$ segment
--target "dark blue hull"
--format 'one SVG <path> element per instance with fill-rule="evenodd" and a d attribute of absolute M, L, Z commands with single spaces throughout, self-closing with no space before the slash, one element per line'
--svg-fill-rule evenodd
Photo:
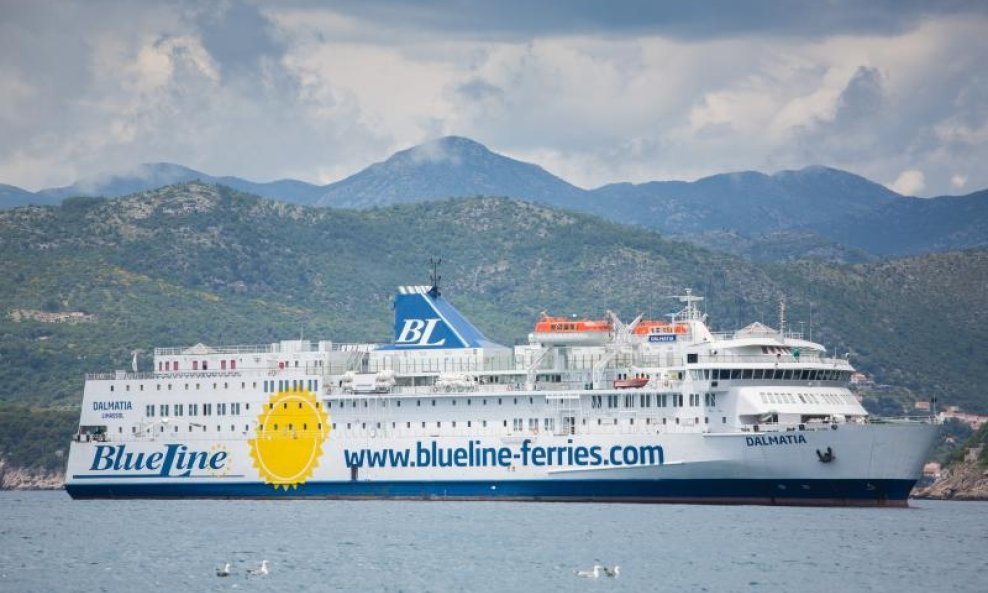
<path fill-rule="evenodd" d="M 495 500 L 546 501 L 804 505 L 813 506 L 905 506 L 915 480 L 762 480 L 718 479 L 714 480 L 524 480 L 502 481 L 381 481 L 310 482 L 284 491 L 263 483 L 186 483 L 81 483 L 77 481 L 66 485 L 66 489 L 73 498 L 200 498 L 288 499 L 305 498 L 348 499 Z"/>

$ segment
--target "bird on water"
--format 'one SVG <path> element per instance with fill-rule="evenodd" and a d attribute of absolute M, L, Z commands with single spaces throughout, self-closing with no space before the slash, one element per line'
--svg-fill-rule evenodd
<path fill-rule="evenodd" d="M 576 576 L 583 578 L 599 578 L 601 569 L 602 567 L 599 565 L 594 565 L 593 569 L 589 571 L 585 570 L 579 570 L 575 571 Z"/>
<path fill-rule="evenodd" d="M 249 568 L 247 572 L 248 576 L 264 576 L 269 574 L 268 562 L 265 558 L 262 562 L 260 566 L 255 568 L 250 569 Z"/>

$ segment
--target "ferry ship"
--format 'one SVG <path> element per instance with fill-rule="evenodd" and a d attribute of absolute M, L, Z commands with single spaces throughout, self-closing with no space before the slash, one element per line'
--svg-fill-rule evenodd
<path fill-rule="evenodd" d="M 757 322 L 732 333 L 712 333 L 691 291 L 680 297 L 682 309 L 667 320 L 580 319 L 542 315 L 525 344 L 508 348 L 488 340 L 433 285 L 401 287 L 395 296 L 393 340 L 384 344 L 291 340 L 259 346 L 156 348 L 153 372 L 117 372 L 86 376 L 79 429 L 70 447 L 65 488 L 73 498 L 155 497 L 506 500 L 905 506 L 936 434 L 932 419 L 872 419 L 847 387 L 853 369 L 847 359 L 829 355 L 823 346 L 785 330 L 783 306 L 777 330 Z"/>

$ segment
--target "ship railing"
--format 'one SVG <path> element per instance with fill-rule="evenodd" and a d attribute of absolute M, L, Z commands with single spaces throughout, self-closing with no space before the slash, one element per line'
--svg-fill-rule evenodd
<path fill-rule="evenodd" d="M 486 357 L 482 359 L 462 357 L 464 358 L 441 358 L 417 359 L 385 358 L 366 362 L 366 367 L 361 371 L 365 373 L 376 373 L 382 371 L 393 371 L 398 374 L 463 373 L 485 373 L 518 370 L 512 357 Z"/>
<path fill-rule="evenodd" d="M 162 372 L 133 372 L 121 371 L 88 373 L 84 376 L 86 380 L 144 380 L 167 379 L 192 379 L 234 377 L 242 376 L 243 374 L 240 370 L 230 371 L 219 371 L 204 371 L 174 372 L 170 371 Z M 257 370 L 268 370 L 266 369 L 254 369 Z"/>
<path fill-rule="evenodd" d="M 104 372 L 88 373 L 84 376 L 86 380 L 118 380 L 123 379 L 146 380 L 154 379 L 160 377 L 159 374 L 151 372 L 139 372 L 137 373 L 120 371 L 114 372 Z"/>
<path fill-rule="evenodd" d="M 898 424 L 921 423 L 927 423 L 940 424 L 938 417 L 931 415 L 912 415 L 890 416 L 869 416 L 866 421 L 870 424 Z"/>
<path fill-rule="evenodd" d="M 207 346 L 203 354 L 264 354 L 280 352 L 270 344 L 263 345 L 255 345 L 211 346 Z M 174 347 L 154 348 L 154 356 L 160 356 L 197 355 L 193 352 L 194 346 L 187 347 Z"/>
<path fill-rule="evenodd" d="M 716 354 L 706 355 L 700 354 L 695 364 L 717 363 L 722 364 L 772 364 L 779 363 L 804 365 L 808 363 L 826 365 L 837 368 L 851 369 L 850 365 L 846 359 L 826 357 L 813 353 L 804 353 L 799 356 L 794 356 L 790 354 L 774 355 L 763 354 L 745 355 L 734 355 Z"/>
<path fill-rule="evenodd" d="M 747 335 L 742 334 L 742 337 L 771 337 L 778 338 L 781 334 L 776 330 L 769 328 L 763 331 Z M 711 335 L 718 340 L 731 340 L 737 338 L 737 331 L 722 332 L 711 332 Z M 805 334 L 801 331 L 786 331 L 782 337 L 789 339 L 803 340 Z"/>

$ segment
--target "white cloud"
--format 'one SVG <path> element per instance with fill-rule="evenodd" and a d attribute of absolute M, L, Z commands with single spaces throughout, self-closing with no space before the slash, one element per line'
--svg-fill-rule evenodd
<path fill-rule="evenodd" d="M 869 8 L 869 26 L 845 18 L 857 5 L 842 5 L 831 24 L 813 25 L 813 35 L 784 34 L 788 17 L 773 14 L 770 28 L 743 20 L 700 29 L 679 29 L 654 15 L 637 27 L 637 13 L 624 4 L 620 24 L 559 26 L 543 12 L 505 32 L 503 16 L 491 31 L 478 19 L 444 15 L 441 2 L 432 9 L 371 0 L 359 8 L 288 2 L 256 6 L 234 0 L 205 9 L 192 4 L 108 2 L 86 11 L 70 0 L 38 0 L 6 14 L 0 28 L 0 181 L 34 189 L 71 182 L 78 176 L 131 167 L 142 161 L 173 161 L 211 173 L 263 179 L 291 177 L 320 182 L 335 181 L 398 150 L 446 133 L 471 137 L 504 154 L 537 163 L 579 185 L 590 187 L 623 180 L 687 179 L 732 170 L 775 170 L 824 163 L 922 192 L 944 193 L 957 188 L 956 171 L 964 171 L 965 187 L 988 187 L 988 78 L 974 76 L 988 57 L 983 38 L 988 19 L 982 11 L 960 16 L 906 8 L 904 17 L 888 8 Z M 434 25 L 451 19 L 475 25 L 449 28 Z"/>
<path fill-rule="evenodd" d="M 900 173 L 896 180 L 887 186 L 892 190 L 903 195 L 909 196 L 913 196 L 917 195 L 925 189 L 925 177 L 922 171 L 916 170 L 907 170 Z"/>
<path fill-rule="evenodd" d="M 951 186 L 956 189 L 960 189 L 964 188 L 967 184 L 968 178 L 966 175 L 959 174 L 955 174 L 951 176 Z"/>

